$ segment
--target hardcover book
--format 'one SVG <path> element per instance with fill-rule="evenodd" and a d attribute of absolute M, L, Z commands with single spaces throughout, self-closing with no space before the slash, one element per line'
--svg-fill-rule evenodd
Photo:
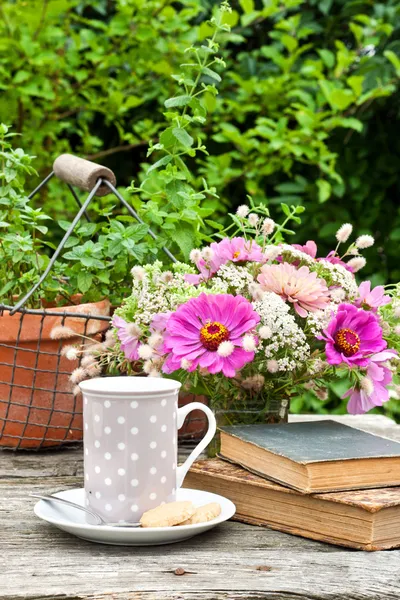
<path fill-rule="evenodd" d="M 227 427 L 221 427 L 221 446 L 220 457 L 240 465 L 257 474 L 305 493 L 386 487 L 400 485 L 400 443 L 347 426 L 331 420 L 314 422 L 306 422 L 271 425 L 246 425 Z"/>
<path fill-rule="evenodd" d="M 306 495 L 257 476 L 238 466 L 216 459 L 210 459 L 194 463 L 184 481 L 184 487 L 212 492 L 223 495 L 235 503 L 237 511 L 233 519 L 254 525 L 262 526 L 320 541 L 370 551 L 400 547 L 400 487 Z"/>

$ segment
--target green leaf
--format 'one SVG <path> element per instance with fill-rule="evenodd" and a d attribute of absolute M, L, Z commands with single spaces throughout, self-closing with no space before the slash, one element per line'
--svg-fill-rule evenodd
<path fill-rule="evenodd" d="M 316 182 L 316 183 L 318 190 L 318 199 L 320 203 L 322 203 L 326 202 L 329 198 L 331 194 L 331 186 L 329 182 L 325 180 L 319 179 Z"/>
<path fill-rule="evenodd" d="M 203 74 L 207 75 L 208 76 L 218 82 L 221 82 L 222 80 L 219 74 L 213 70 L 207 67 L 204 67 L 202 70 Z"/>
<path fill-rule="evenodd" d="M 77 284 L 78 288 L 81 293 L 86 293 L 90 288 L 92 284 L 93 279 L 93 275 L 90 273 L 86 271 L 81 271 L 78 273 L 77 280 Z"/>
<path fill-rule="evenodd" d="M 382 54 L 390 61 L 394 68 L 397 76 L 400 77 L 400 59 L 394 52 L 390 50 L 387 50 Z"/>
<path fill-rule="evenodd" d="M 185 129 L 180 128 L 176 127 L 177 128 L 173 128 L 172 133 L 175 138 L 185 147 L 188 148 L 192 146 L 194 142 L 193 138 L 189 135 Z"/>
<path fill-rule="evenodd" d="M 154 170 L 160 168 L 158 167 L 164 166 L 171 162 L 171 161 L 173 157 L 170 155 L 166 155 L 160 159 L 155 163 L 147 170 L 147 174 L 148 174 Z"/>
<path fill-rule="evenodd" d="M 290 216 L 291 214 L 290 209 L 288 205 L 284 203 L 281 203 L 280 205 L 283 212 L 286 216 Z"/>
<path fill-rule="evenodd" d="M 335 57 L 334 53 L 329 50 L 325 49 L 317 49 L 318 53 L 327 68 L 330 69 L 334 66 L 335 62 Z"/>
<path fill-rule="evenodd" d="M 245 14 L 253 12 L 255 7 L 254 6 L 254 0 L 239 0 L 240 5 L 242 8 Z"/>
<path fill-rule="evenodd" d="M 187 95 L 182 95 L 171 98 L 170 98 L 164 102 L 165 108 L 181 107 L 185 106 L 190 103 L 191 99 L 191 96 Z"/>
<path fill-rule="evenodd" d="M 178 235 L 176 235 L 176 241 L 186 261 L 189 259 L 189 255 L 191 251 L 195 246 L 195 236 L 193 228 L 191 225 L 184 222 L 180 222 L 178 226 Z"/>

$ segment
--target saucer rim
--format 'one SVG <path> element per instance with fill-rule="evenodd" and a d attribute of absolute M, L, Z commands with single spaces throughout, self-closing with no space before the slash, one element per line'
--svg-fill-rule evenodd
<path fill-rule="evenodd" d="M 204 494 L 210 494 L 215 497 L 215 502 L 219 498 L 223 499 L 228 505 L 226 509 L 230 516 L 223 516 L 222 511 L 219 516 L 209 521 L 193 524 L 162 527 L 152 527 L 146 528 L 142 527 L 138 527 L 103 525 L 92 525 L 88 523 L 80 523 L 70 520 L 64 520 L 62 521 L 40 514 L 40 507 L 47 501 L 40 499 L 34 506 L 34 512 L 36 516 L 42 520 L 58 527 L 66 526 L 70 526 L 81 529 L 83 531 L 97 531 L 114 532 L 117 530 L 120 532 L 129 532 L 138 535 L 132 532 L 149 533 L 158 533 L 172 531 L 177 531 L 178 526 L 180 531 L 195 531 L 202 528 L 215 526 L 232 518 L 236 512 L 236 505 L 229 499 L 219 494 L 202 490 L 198 490 L 191 488 L 179 488 L 183 490 Z M 55 493 L 52 495 L 64 498 L 64 494 L 70 492 L 84 491 L 84 487 L 78 488 L 70 488 Z"/>

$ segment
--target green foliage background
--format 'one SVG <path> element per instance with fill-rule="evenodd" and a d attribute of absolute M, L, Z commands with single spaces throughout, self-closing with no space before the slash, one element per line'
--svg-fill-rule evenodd
<path fill-rule="evenodd" d="M 400 1 L 375 2 L 358 0 L 233 0 L 229 22 L 233 31 L 221 39 L 221 51 L 227 66 L 221 82 L 205 78 L 205 83 L 215 83 L 220 94 L 205 93 L 203 102 L 208 111 L 207 122 L 193 133 L 206 143 L 210 156 L 200 155 L 189 160 L 194 189 L 203 190 L 202 176 L 220 195 L 191 203 L 190 209 L 174 202 L 177 196 L 162 192 L 153 203 L 138 195 L 131 200 L 147 223 L 162 233 L 160 243 L 167 243 L 177 255 L 186 256 L 191 245 L 198 243 L 203 216 L 207 216 L 210 235 L 224 222 L 228 211 L 245 202 L 247 193 L 257 202 L 267 201 L 272 211 L 283 202 L 307 207 L 296 241 L 317 240 L 321 256 L 331 249 L 335 230 L 345 221 L 353 222 L 357 233 L 373 233 L 378 245 L 367 251 L 368 264 L 362 273 L 377 283 L 400 280 L 400 268 L 397 249 L 400 237 L 398 158 L 400 154 L 399 82 L 400 78 Z M 210 0 L 4 0 L 0 5 L 0 119 L 23 135 L 23 148 L 37 157 L 34 165 L 42 178 L 49 172 L 53 160 L 62 152 L 71 152 L 105 164 L 115 171 L 120 188 L 145 179 L 148 167 L 160 157 L 145 158 L 149 142 L 156 144 L 164 127 L 164 100 L 180 92 L 172 76 L 186 59 L 182 50 L 205 39 L 211 31 L 206 21 L 217 3 Z M 34 201 L 55 219 L 48 223 L 51 244 L 56 244 L 76 209 L 73 199 L 55 179 L 45 193 Z M 99 199 L 93 209 L 106 220 L 112 213 L 113 198 Z M 79 245 L 91 243 L 93 228 L 86 225 L 77 237 Z M 159 170 L 154 169 L 148 184 L 154 192 L 160 188 Z M 148 257 L 143 244 L 137 251 L 136 258 Z M 298 399 L 299 411 L 313 402 Z M 84 289 L 94 280 L 80 278 Z M 112 224 L 114 235 L 119 236 L 119 225 Z"/>

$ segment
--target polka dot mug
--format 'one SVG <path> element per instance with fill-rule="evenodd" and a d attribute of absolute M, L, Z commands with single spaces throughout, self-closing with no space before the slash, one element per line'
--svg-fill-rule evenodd
<path fill-rule="evenodd" d="M 169 379 L 144 377 L 102 377 L 85 381 L 79 384 L 83 394 L 84 406 L 84 463 L 86 504 L 108 522 L 126 521 L 137 522 L 144 512 L 164 502 L 170 502 L 176 500 L 176 489 L 180 487 L 187 472 L 194 461 L 210 442 L 215 434 L 216 428 L 215 418 L 211 410 L 203 404 L 194 402 L 178 409 L 178 394 L 181 383 Z M 177 433 L 187 414 L 194 410 L 200 410 L 206 413 L 209 426 L 207 433 L 190 455 L 182 466 L 177 466 Z"/>

